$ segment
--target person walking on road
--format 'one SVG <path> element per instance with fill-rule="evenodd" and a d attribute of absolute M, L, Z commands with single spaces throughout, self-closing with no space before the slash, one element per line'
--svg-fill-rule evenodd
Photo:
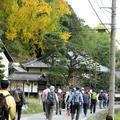
<path fill-rule="evenodd" d="M 46 104 L 47 96 L 50 91 L 50 85 L 48 85 L 50 84 L 46 85 L 46 89 L 43 90 L 42 94 L 41 98 L 42 97 L 43 106 L 43 110 L 46 114 L 47 105 Z"/>
<path fill-rule="evenodd" d="M 88 90 L 84 90 L 86 91 L 83 93 L 83 111 L 85 116 L 87 116 L 87 111 L 89 107 L 90 103 L 90 96 L 88 92 Z"/>
<path fill-rule="evenodd" d="M 75 114 L 76 112 L 76 116 L 75 120 L 79 120 L 80 110 L 80 108 L 83 102 L 83 96 L 81 92 L 80 93 L 80 88 L 78 87 L 76 87 L 76 89 L 74 93 L 70 95 L 69 99 L 68 100 L 68 104 L 72 103 L 71 104 L 71 120 L 74 120 Z"/>
<path fill-rule="evenodd" d="M 25 95 L 22 89 L 18 86 L 15 90 L 13 94 L 14 100 L 15 98 L 16 105 L 17 119 L 18 120 L 22 119 L 21 118 L 22 108 L 23 104 L 24 106 L 26 102 L 25 101 Z"/>
<path fill-rule="evenodd" d="M 63 98 L 63 93 L 61 89 L 60 88 L 57 90 L 57 94 L 56 92 L 58 99 L 58 103 L 56 103 L 56 114 L 58 114 L 58 112 L 61 116 L 62 112 L 62 108 Z"/>
<path fill-rule="evenodd" d="M 51 120 L 52 120 L 54 107 L 57 101 L 58 104 L 58 98 L 56 93 L 54 92 L 55 88 L 54 86 L 50 86 L 50 92 L 48 92 L 46 103 L 47 107 L 46 112 L 46 119 Z"/>
<path fill-rule="evenodd" d="M 96 112 L 96 108 L 97 98 L 97 94 L 93 88 L 93 90 L 91 94 L 91 100 L 90 111 L 91 113 L 95 113 Z"/>
<path fill-rule="evenodd" d="M 104 96 L 103 90 L 101 90 L 98 96 L 99 104 L 99 108 L 102 109 L 103 109 L 103 104 L 104 100 L 103 96 Z"/>
<path fill-rule="evenodd" d="M 16 104 L 14 99 L 13 96 L 11 96 L 7 89 L 9 86 L 9 81 L 7 80 L 1 80 L 0 83 L 0 87 L 1 85 L 0 90 L 0 95 L 2 95 L 6 98 L 5 99 L 7 105 L 8 111 L 8 118 L 4 119 L 7 120 L 15 120 L 16 108 Z M 0 119 L 3 120 L 1 117 L 2 117 L 0 114 Z M 5 117 L 7 117 L 6 115 Z"/>

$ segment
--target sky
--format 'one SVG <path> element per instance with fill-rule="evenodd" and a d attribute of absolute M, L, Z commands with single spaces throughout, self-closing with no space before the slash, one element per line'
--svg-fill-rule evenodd
<path fill-rule="evenodd" d="M 100 21 L 101 20 L 104 25 L 109 29 L 110 27 L 111 29 L 111 9 L 109 8 L 104 8 L 107 7 L 111 7 L 112 5 L 112 0 L 72 0 L 68 0 L 68 5 L 69 3 L 79 18 L 81 18 L 85 21 L 85 25 L 86 24 L 93 28 L 97 26 L 100 22 L 101 23 Z M 117 30 L 116 35 L 116 41 L 117 39 L 116 45 L 119 50 L 120 48 L 120 0 L 116 0 L 117 4 L 116 5 L 116 32 Z M 87 1 L 90 1 L 92 4 L 99 17 L 101 19 L 100 20 L 99 20 L 97 16 L 93 10 L 89 2 Z"/>
<path fill-rule="evenodd" d="M 68 0 L 68 2 L 72 7 L 77 15 L 79 17 L 85 20 L 85 23 L 92 27 L 95 27 L 98 23 L 99 25 L 100 21 L 93 10 L 88 1 L 89 0 Z M 94 8 L 102 21 L 102 24 L 103 22 L 106 26 L 107 27 L 109 28 L 111 26 L 109 25 L 111 22 L 111 9 L 107 8 L 102 8 L 105 7 L 111 7 L 111 1 L 113 0 L 90 0 Z M 120 29 L 120 25 L 118 21 L 120 21 L 120 8 L 118 6 L 120 6 L 120 0 L 117 0 L 117 15 L 116 14 L 117 27 L 119 26 Z"/>

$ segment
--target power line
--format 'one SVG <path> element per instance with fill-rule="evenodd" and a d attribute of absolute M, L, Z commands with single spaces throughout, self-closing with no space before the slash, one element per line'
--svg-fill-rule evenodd
<path fill-rule="evenodd" d="M 103 6 L 103 1 L 101 0 L 100 1 Z"/>
<path fill-rule="evenodd" d="M 102 6 L 104 6 L 103 1 L 101 0 L 100 1 Z M 112 13 L 106 9 L 103 9 L 109 13 Z M 111 6 L 111 1 L 109 0 L 110 1 L 110 6 Z M 109 8 L 109 7 L 104 7 L 104 8 Z M 112 8 L 110 7 L 110 8 Z"/>
<path fill-rule="evenodd" d="M 103 4 L 103 0 L 100 0 L 101 4 L 104 6 L 104 4 Z M 111 0 L 108 1 L 110 2 L 110 6 L 112 2 Z M 105 1 L 105 0 L 104 0 Z"/>
<path fill-rule="evenodd" d="M 103 26 L 105 27 L 108 32 L 109 33 L 110 33 L 108 29 L 102 21 L 95 9 L 92 4 L 90 0 L 88 0 L 89 3 L 91 7 L 95 13 L 97 17 Z"/>
<path fill-rule="evenodd" d="M 101 12 L 103 12 L 105 16 L 108 20 L 109 21 L 108 13 L 107 15 L 106 12 L 102 9 L 101 8 L 99 4 L 98 0 L 95 0 L 97 5 L 98 5 L 99 9 L 103 11 Z M 101 4 L 102 6 L 104 5 L 102 4 Z"/>
<path fill-rule="evenodd" d="M 91 6 L 91 7 L 95 13 L 102 25 L 105 27 L 109 34 L 111 33 L 109 31 L 108 28 L 106 28 L 105 24 L 104 24 L 97 13 L 92 4 L 90 0 L 88 0 L 88 1 Z M 120 43 L 117 39 L 116 41 L 120 46 Z"/>

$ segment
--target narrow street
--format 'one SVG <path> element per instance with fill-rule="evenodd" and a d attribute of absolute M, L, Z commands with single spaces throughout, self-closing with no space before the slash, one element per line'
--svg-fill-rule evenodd
<path fill-rule="evenodd" d="M 33 114 L 35 115 L 30 115 L 26 116 L 28 115 L 23 115 L 21 120 L 46 120 L 45 117 L 45 115 L 43 114 Z M 65 112 L 61 115 L 55 115 L 53 116 L 53 120 L 71 120 L 69 115 L 68 117 Z M 87 120 L 83 115 L 83 114 L 80 116 L 81 120 Z"/>
<path fill-rule="evenodd" d="M 42 113 L 40 114 L 26 115 L 22 115 L 22 116 L 21 120 L 46 120 L 45 115 Z M 55 114 L 54 112 L 53 120 L 71 120 L 71 117 L 66 115 L 66 113 L 67 112 L 63 111 L 62 115 L 55 115 Z M 98 107 L 95 114 L 90 114 L 90 112 L 88 109 L 88 114 L 86 118 L 83 113 L 82 111 L 82 114 L 80 116 L 80 120 L 87 120 L 88 117 L 93 116 L 97 114 L 102 111 L 106 110 L 108 109 L 100 109 Z M 115 109 L 116 109 L 120 108 L 120 107 L 119 103 L 118 105 L 115 105 Z"/>
<path fill-rule="evenodd" d="M 39 114 L 27 115 L 22 115 L 22 119 L 20 120 L 46 120 L 45 117 L 46 116 L 42 113 L 43 114 Z M 53 120 L 71 120 L 71 117 L 66 115 L 66 111 L 65 113 L 64 111 L 62 115 L 55 115 L 54 113 Z M 87 120 L 87 116 L 86 118 L 83 113 L 80 115 L 80 120 Z M 92 115 L 96 115 L 94 114 L 90 114 L 90 112 L 88 109 L 88 117 Z M 98 109 L 96 113 L 96 114 L 101 111 L 103 110 Z"/>

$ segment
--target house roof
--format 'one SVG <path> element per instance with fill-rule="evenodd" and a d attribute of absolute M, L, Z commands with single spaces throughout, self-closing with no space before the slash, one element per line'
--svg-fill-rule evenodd
<path fill-rule="evenodd" d="M 35 81 L 43 80 L 46 81 L 46 79 L 42 79 L 43 77 L 42 78 L 43 75 L 39 73 L 29 72 L 15 72 L 8 77 L 10 80 L 19 80 L 23 81 L 21 80 Z"/>
<path fill-rule="evenodd" d="M 6 56 L 9 62 L 13 62 L 14 61 L 8 50 L 5 45 L 0 38 L 0 42 L 2 42 L 4 51 L 4 53 Z"/>
<path fill-rule="evenodd" d="M 49 66 L 43 62 L 39 60 L 36 59 L 29 62 L 25 63 L 22 64 L 22 66 L 26 68 L 32 68 L 30 67 L 35 68 L 48 68 Z"/>
<path fill-rule="evenodd" d="M 28 72 L 24 69 L 23 69 L 19 63 L 12 63 L 12 65 L 11 65 L 16 71 L 21 72 Z"/>

